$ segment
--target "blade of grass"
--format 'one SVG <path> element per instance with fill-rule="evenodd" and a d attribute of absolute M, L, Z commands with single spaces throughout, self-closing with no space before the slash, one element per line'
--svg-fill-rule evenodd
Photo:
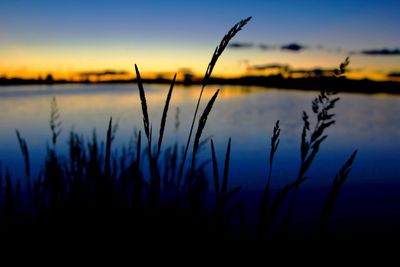
<path fill-rule="evenodd" d="M 106 145 L 105 164 L 105 174 L 106 178 L 109 178 L 110 174 L 110 163 L 111 151 L 112 133 L 112 117 L 110 117 L 109 124 L 107 132 L 106 141 Z"/>
<path fill-rule="evenodd" d="M 160 130 L 158 143 L 157 158 L 158 158 L 160 153 L 163 137 L 165 127 L 167 116 L 170 100 L 172 95 L 173 89 L 175 83 L 176 77 L 177 74 L 175 74 L 170 87 L 165 103 L 163 112 L 160 126 Z"/>
<path fill-rule="evenodd" d="M 261 236 L 265 235 L 266 224 L 267 220 L 267 211 L 269 203 L 270 193 L 270 185 L 272 174 L 272 172 L 273 160 L 278 147 L 280 141 L 279 137 L 281 129 L 280 130 L 279 123 L 279 119 L 275 124 L 273 131 L 273 134 L 271 138 L 270 156 L 269 161 L 269 169 L 268 174 L 267 183 L 264 189 L 264 192 L 262 196 L 260 205 L 259 224 L 259 228 Z"/>
<path fill-rule="evenodd" d="M 30 160 L 28 147 L 25 138 L 23 138 L 18 130 L 16 130 L 17 139 L 20 146 L 21 152 L 24 159 L 25 166 L 26 182 L 27 196 L 27 200 L 28 206 L 30 206 L 32 202 L 32 192 L 30 174 L 31 176 L 30 169 Z M 0 191 L 1 189 L 2 188 L 0 184 Z"/>
<path fill-rule="evenodd" d="M 219 177 L 218 166 L 216 157 L 214 145 L 213 140 L 211 140 L 211 144 L 212 160 L 213 164 L 214 182 L 216 196 L 216 200 L 218 204 L 220 198 Z"/>
<path fill-rule="evenodd" d="M 302 178 L 298 179 L 290 184 L 286 185 L 275 197 L 272 201 L 269 210 L 268 214 L 269 224 L 271 223 L 278 210 L 278 209 L 283 202 L 290 191 L 294 189 L 298 188 L 299 185 L 306 180 L 306 176 Z"/>
<path fill-rule="evenodd" d="M 329 219 L 333 211 L 334 207 L 335 200 L 337 199 L 338 195 L 350 172 L 353 163 L 357 153 L 357 150 L 355 150 L 350 157 L 341 168 L 338 173 L 337 173 L 329 192 L 325 203 L 321 213 L 320 220 L 320 226 L 321 232 L 325 232 L 324 231 L 327 225 Z"/>
<path fill-rule="evenodd" d="M 279 124 L 279 120 L 278 120 L 275 125 L 273 131 L 273 135 L 271 138 L 270 158 L 269 161 L 269 169 L 267 183 L 267 190 L 270 186 L 271 178 L 272 174 L 272 170 L 273 160 L 276 152 L 279 145 L 280 140 L 279 137 L 281 129 L 280 130 Z"/>
<path fill-rule="evenodd" d="M 141 101 L 141 105 L 142 109 L 143 117 L 144 128 L 147 139 L 148 146 L 149 164 L 150 169 L 151 181 L 153 181 L 157 184 L 157 172 L 156 168 L 157 168 L 152 155 L 152 125 L 150 125 L 150 123 L 148 113 L 147 103 L 144 89 L 140 73 L 136 64 L 135 65 L 135 69 L 136 73 L 139 92 L 140 97 Z M 153 186 L 155 184 L 152 182 Z"/>
<path fill-rule="evenodd" d="M 226 152 L 225 161 L 224 172 L 222 184 L 221 190 L 221 194 L 222 198 L 225 198 L 227 194 L 229 168 L 230 160 L 231 141 L 231 138 L 229 138 L 229 139 Z"/>
<path fill-rule="evenodd" d="M 193 149 L 192 162 L 192 169 L 194 166 L 196 156 L 199 146 L 201 136 L 206 124 L 208 116 L 210 113 L 214 103 L 218 95 L 219 91 L 219 88 L 214 94 L 208 103 L 201 116 L 199 120 L 199 122 L 194 141 Z"/>
<path fill-rule="evenodd" d="M 136 163 L 138 170 L 140 165 L 141 151 L 141 132 L 139 129 L 139 132 L 137 142 L 136 160 Z"/>
<path fill-rule="evenodd" d="M 148 112 L 146 98 L 144 89 L 140 73 L 136 64 L 135 63 L 135 68 L 137 81 L 138 85 L 139 92 L 141 103 L 142 110 L 143 114 L 143 120 L 145 133 L 149 143 L 150 141 L 150 134 L 149 125 L 150 127 Z"/>
<path fill-rule="evenodd" d="M 17 137 L 20 147 L 22 155 L 24 159 L 25 167 L 25 172 L 27 177 L 30 177 L 30 163 L 28 147 L 27 148 L 26 140 L 21 136 L 19 131 L 17 129 L 16 132 Z"/>

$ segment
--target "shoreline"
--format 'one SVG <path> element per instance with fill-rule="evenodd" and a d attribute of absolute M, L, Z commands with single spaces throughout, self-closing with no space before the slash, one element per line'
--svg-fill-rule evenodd
<path fill-rule="evenodd" d="M 322 89 L 344 93 L 348 92 L 350 93 L 373 94 L 383 93 L 390 94 L 400 94 L 400 82 L 394 81 L 376 81 L 364 79 L 365 80 L 338 79 L 334 77 L 302 78 L 290 78 L 286 79 L 279 77 L 249 76 L 231 79 L 217 78 L 210 78 L 208 85 L 227 85 L 250 86 L 258 86 L 268 88 L 274 88 L 286 90 L 319 91 Z M 123 84 L 136 83 L 137 79 L 123 80 L 91 81 L 74 81 L 60 80 L 48 81 L 29 79 L 22 79 L 15 78 L 11 79 L 0 79 L 0 87 L 23 85 L 46 85 L 69 84 Z M 142 79 L 143 83 L 152 84 L 170 84 L 171 81 L 167 79 Z M 176 81 L 176 84 L 189 86 L 202 84 L 202 80 L 193 80 L 189 81 Z"/>

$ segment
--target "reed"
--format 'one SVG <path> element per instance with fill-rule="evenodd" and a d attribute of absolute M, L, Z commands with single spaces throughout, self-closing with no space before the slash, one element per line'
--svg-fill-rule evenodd
<path fill-rule="evenodd" d="M 320 220 L 320 228 L 321 234 L 325 233 L 328 221 L 333 212 L 334 208 L 334 204 L 343 186 L 347 179 L 356 156 L 358 150 L 355 150 L 341 168 L 336 175 L 329 192 L 321 213 Z"/>
<path fill-rule="evenodd" d="M 212 157 L 214 178 L 214 182 L 216 198 L 216 203 L 214 211 L 216 216 L 217 230 L 222 235 L 224 231 L 224 226 L 225 222 L 224 217 L 226 206 L 229 200 L 241 190 L 240 186 L 235 187 L 228 191 L 228 186 L 229 170 L 231 150 L 231 138 L 229 138 L 226 151 L 224 164 L 224 168 L 221 186 L 220 185 L 219 178 L 218 165 L 214 145 L 213 141 L 211 139 L 211 151 Z M 244 222 L 242 210 L 243 208 L 242 204 L 238 204 L 240 222 L 241 226 Z M 232 209 L 230 213 L 234 212 Z"/>
<path fill-rule="evenodd" d="M 226 152 L 225 160 L 223 177 L 221 189 L 221 194 L 223 198 L 225 198 L 227 194 L 228 182 L 229 168 L 230 160 L 231 142 L 231 138 L 229 138 L 229 139 Z"/>
<path fill-rule="evenodd" d="M 145 92 L 140 74 L 139 70 L 136 64 L 135 63 L 135 68 L 139 93 L 141 104 L 143 116 L 143 122 L 145 134 L 149 144 L 150 142 L 150 130 L 149 128 L 150 126 L 148 113 L 147 104 L 145 93 Z"/>
<path fill-rule="evenodd" d="M 60 119 L 60 115 L 59 110 L 57 104 L 56 98 L 54 97 L 53 96 L 51 103 L 51 110 L 49 123 L 52 134 L 52 142 L 53 146 L 55 146 L 57 142 L 57 138 L 58 138 L 62 131 L 62 123 Z"/>
<path fill-rule="evenodd" d="M 280 120 L 276 121 L 271 139 L 270 153 L 269 158 L 269 167 L 267 181 L 261 200 L 260 204 L 259 219 L 259 229 L 261 237 L 265 237 L 267 229 L 267 223 L 268 209 L 270 194 L 270 186 L 272 174 L 272 167 L 274 158 L 279 145 L 280 140 L 279 138 L 281 130 L 279 125 L 279 121 Z"/>
<path fill-rule="evenodd" d="M 194 140 L 191 169 L 193 169 L 195 163 L 196 157 L 197 152 L 198 152 L 200 141 L 201 136 L 206 124 L 209 115 L 212 109 L 214 103 L 218 95 L 219 91 L 219 88 L 214 94 L 208 103 L 203 112 L 199 120 L 197 131 Z"/>
<path fill-rule="evenodd" d="M 112 134 L 112 118 L 110 118 L 107 133 L 106 141 L 106 145 L 105 164 L 105 175 L 106 177 L 110 177 L 110 164 L 111 152 Z"/>
<path fill-rule="evenodd" d="M 23 138 L 18 130 L 16 130 L 16 134 L 20 148 L 22 156 L 23 156 L 25 167 L 26 184 L 27 198 L 27 205 L 30 209 L 31 208 L 33 207 L 29 207 L 32 203 L 32 192 L 31 177 L 31 173 L 30 160 L 28 147 L 25 138 Z M 17 199 L 21 199 L 18 195 Z M 0 190 L 2 188 L 0 183 Z M 16 194 L 19 195 L 20 195 L 21 194 Z"/>
<path fill-rule="evenodd" d="M 190 129 L 188 137 L 182 159 L 179 169 L 178 180 L 178 184 L 179 186 L 183 172 L 190 143 L 194 126 L 204 89 L 210 77 L 219 57 L 220 57 L 232 38 L 252 19 L 249 17 L 243 20 L 242 20 L 233 26 L 223 38 L 220 43 L 216 48 L 208 66 L 203 79 L 203 83 L 195 109 Z"/>
<path fill-rule="evenodd" d="M 217 206 L 220 200 L 220 194 L 219 177 L 218 164 L 217 162 L 215 150 L 213 140 L 211 140 L 211 145 L 212 159 L 213 169 L 214 181 L 214 185 L 216 197 L 216 204 Z"/>
<path fill-rule="evenodd" d="M 169 89 L 165 103 L 161 121 L 160 126 L 159 137 L 157 155 L 157 159 L 160 153 L 162 143 L 165 127 L 167 116 L 169 105 L 171 98 L 175 82 L 176 78 L 176 74 L 175 74 L 171 83 L 170 89 Z"/>
<path fill-rule="evenodd" d="M 21 153 L 23 157 L 25 165 L 25 173 L 27 178 L 30 177 L 30 161 L 28 147 L 25 139 L 21 136 L 19 131 L 17 129 L 16 132 L 17 137 L 20 147 Z"/>

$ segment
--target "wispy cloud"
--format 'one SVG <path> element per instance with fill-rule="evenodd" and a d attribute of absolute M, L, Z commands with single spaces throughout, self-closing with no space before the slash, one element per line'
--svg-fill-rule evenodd
<path fill-rule="evenodd" d="M 127 71 L 108 70 L 103 70 L 105 71 L 89 71 L 79 72 L 78 74 L 81 76 L 97 76 L 114 75 L 126 75 L 130 73 Z"/>
<path fill-rule="evenodd" d="M 272 69 L 276 69 L 280 70 L 281 69 L 285 69 L 285 70 L 289 69 L 289 65 L 285 64 L 275 63 L 270 63 L 272 64 L 268 64 L 254 65 L 248 66 L 248 70 L 259 70 L 259 71 Z"/>
<path fill-rule="evenodd" d="M 236 42 L 229 44 L 229 48 L 251 48 L 255 45 L 252 43 L 245 43 L 239 42 Z"/>
<path fill-rule="evenodd" d="M 383 48 L 384 49 L 379 49 L 363 50 L 359 53 L 365 55 L 379 55 L 392 56 L 396 56 L 400 55 L 400 49 L 398 48 L 393 49 Z"/>
<path fill-rule="evenodd" d="M 271 50 L 276 49 L 276 46 L 266 44 L 262 43 L 261 42 L 258 46 L 259 49 L 262 50 Z"/>

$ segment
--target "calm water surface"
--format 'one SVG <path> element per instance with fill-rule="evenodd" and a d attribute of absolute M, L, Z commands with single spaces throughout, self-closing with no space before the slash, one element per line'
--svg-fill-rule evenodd
<path fill-rule="evenodd" d="M 359 151 L 352 172 L 337 204 L 346 207 L 346 203 L 363 203 L 358 209 L 389 209 L 389 213 L 399 213 L 400 209 L 392 210 L 392 203 L 400 203 L 398 195 L 400 188 L 400 97 L 392 95 L 376 95 L 340 94 L 341 99 L 334 110 L 336 114 L 336 124 L 328 130 L 329 137 L 322 145 L 319 153 L 308 175 L 309 179 L 303 186 L 305 192 L 315 192 L 311 195 L 325 194 L 339 168 L 347 159 L 355 148 Z M 60 150 L 65 150 L 68 133 L 72 129 L 89 137 L 95 127 L 100 138 L 105 135 L 109 116 L 120 122 L 114 147 L 120 150 L 123 144 L 127 144 L 134 131 L 143 127 L 140 103 L 136 84 L 103 84 L 97 85 L 12 86 L 0 88 L 0 160 L 4 165 L 8 165 L 14 177 L 22 175 L 22 160 L 14 129 L 19 129 L 23 136 L 27 139 L 35 172 L 40 169 L 51 134 L 49 127 L 50 105 L 52 97 L 56 97 L 61 116 L 63 131 L 60 137 Z M 260 189 L 265 184 L 271 132 L 276 120 L 281 120 L 281 140 L 274 165 L 272 185 L 279 188 L 296 177 L 300 158 L 299 148 L 302 125 L 301 116 L 303 109 L 311 114 L 311 102 L 318 92 L 308 92 L 236 86 L 224 86 L 209 117 L 203 136 L 214 138 L 221 167 L 228 138 L 232 137 L 232 153 L 229 185 L 242 185 L 245 191 L 250 192 Z M 196 101 L 200 88 L 196 86 L 190 87 L 178 87 L 173 92 L 165 136 L 166 140 L 165 147 L 176 142 L 185 143 Z M 157 134 L 168 86 L 164 85 L 146 85 L 146 91 L 151 122 Z M 208 100 L 218 87 L 212 86 L 205 90 L 204 100 Z M 174 134 L 176 107 L 180 109 L 178 133 Z M 200 156 L 205 160 L 210 158 L 210 148 L 208 143 Z M 305 194 L 304 201 L 313 201 L 320 198 L 310 198 Z"/>

